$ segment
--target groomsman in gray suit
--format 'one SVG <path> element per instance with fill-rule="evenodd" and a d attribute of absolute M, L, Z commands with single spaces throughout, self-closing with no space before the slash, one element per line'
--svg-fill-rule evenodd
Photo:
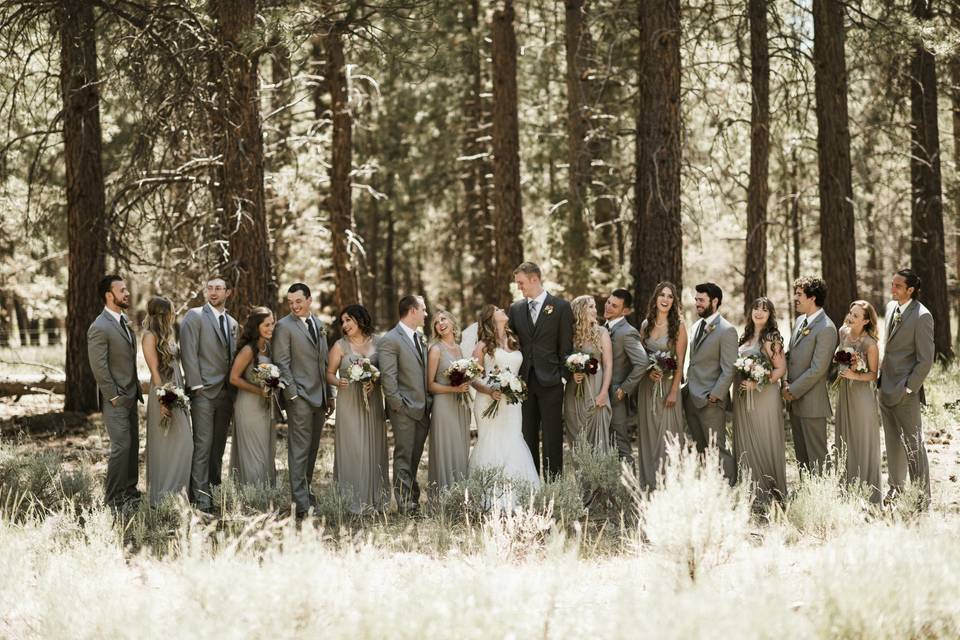
<path fill-rule="evenodd" d="M 696 285 L 695 306 L 700 319 L 692 328 L 693 339 L 691 343 L 687 379 L 682 391 L 685 413 L 689 429 L 696 443 L 698 451 L 703 453 L 713 440 L 719 450 L 720 460 L 725 477 L 732 483 L 736 480 L 736 463 L 726 444 L 725 411 L 730 401 L 730 387 L 733 380 L 738 350 L 738 338 L 736 329 L 720 315 L 718 310 L 722 302 L 722 291 L 717 284 L 709 282 Z"/>
<path fill-rule="evenodd" d="M 625 289 L 615 289 L 608 298 L 604 307 L 605 325 L 611 337 L 613 358 L 611 383 L 609 392 L 612 410 L 611 431 L 614 437 L 619 459 L 633 464 L 631 436 L 628 423 L 636 417 L 635 395 L 639 385 L 649 365 L 649 358 L 643 346 L 639 331 L 629 323 L 626 317 L 631 311 L 633 300 L 631 293 Z"/>
<path fill-rule="evenodd" d="M 789 404 L 790 419 L 797 461 L 803 470 L 817 473 L 823 470 L 827 457 L 827 420 L 832 414 L 828 393 L 827 377 L 838 342 L 837 328 L 822 308 L 827 294 L 827 284 L 820 278 L 803 277 L 794 281 L 794 303 L 798 317 L 792 333 L 787 354 L 788 366 L 787 378 L 781 389 L 782 396 Z"/>
<path fill-rule="evenodd" d="M 311 311 L 312 298 L 310 290 L 305 283 L 295 283 L 288 288 L 287 297 L 290 313 L 276 323 L 271 343 L 273 360 L 279 369 L 285 386 L 283 392 L 288 414 L 288 462 L 291 490 L 297 517 L 303 517 L 316 502 L 310 489 L 324 423 L 333 407 L 334 398 L 332 389 L 325 380 L 328 357 L 328 349 L 322 322 Z"/>
<path fill-rule="evenodd" d="M 897 272 L 893 278 L 891 289 L 893 299 L 886 308 L 886 330 L 884 355 L 880 371 L 880 404 L 888 462 L 889 500 L 902 490 L 908 469 L 911 481 L 923 484 L 928 503 L 931 495 L 928 460 L 922 432 L 921 405 L 924 401 L 923 383 L 932 367 L 935 353 L 934 334 L 934 319 L 929 310 L 916 299 L 920 285 L 920 278 L 909 268 Z"/>
<path fill-rule="evenodd" d="M 401 511 L 416 511 L 419 504 L 420 489 L 416 477 L 425 442 L 429 431 L 431 397 L 427 391 L 426 341 L 419 329 L 426 323 L 427 311 L 422 296 L 407 295 L 399 301 L 399 323 L 382 337 L 379 346 L 379 359 L 381 371 L 381 384 L 395 438 L 393 468 L 393 483 L 396 500 Z"/>
<path fill-rule="evenodd" d="M 142 400 L 137 371 L 137 352 L 136 337 L 124 312 L 130 305 L 130 294 L 123 279 L 116 275 L 107 275 L 99 283 L 99 293 L 105 304 L 104 310 L 89 327 L 87 334 L 89 362 L 98 387 L 103 416 L 111 447 L 107 470 L 105 492 L 106 503 L 115 508 L 139 498 L 138 483 L 139 427 L 137 402 Z"/>
<path fill-rule="evenodd" d="M 222 461 L 232 416 L 235 391 L 228 381 L 230 368 L 235 354 L 238 322 L 225 310 L 225 303 L 232 290 L 223 278 L 216 277 L 209 280 L 206 285 L 207 303 L 201 307 L 187 310 L 180 328 L 181 358 L 187 390 L 190 395 L 194 442 L 194 450 L 191 474 L 191 498 L 200 510 L 208 511 L 212 509 L 212 488 L 221 484 Z"/>

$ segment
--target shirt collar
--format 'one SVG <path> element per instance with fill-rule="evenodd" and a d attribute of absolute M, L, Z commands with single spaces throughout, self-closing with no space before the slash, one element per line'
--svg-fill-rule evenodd
<path fill-rule="evenodd" d="M 300 321 L 306 325 L 307 325 L 312 316 L 308 315 L 304 317 L 296 316 Z"/>
<path fill-rule="evenodd" d="M 104 307 L 104 310 L 113 317 L 114 320 L 119 324 L 121 323 L 121 319 L 124 314 L 118 313 L 107 307 Z"/>
<path fill-rule="evenodd" d="M 612 320 L 608 320 L 607 323 L 607 327 L 610 329 L 614 328 L 619 323 L 624 320 L 625 316 L 621 316 L 617 318 Z"/>
<path fill-rule="evenodd" d="M 399 325 L 405 333 L 411 340 L 411 341 L 415 341 L 415 330 L 410 328 L 409 326 L 402 322 L 400 322 Z"/>
<path fill-rule="evenodd" d="M 901 305 L 898 305 L 901 315 L 906 311 L 909 306 L 913 301 L 912 297 L 906 302 Z"/>
<path fill-rule="evenodd" d="M 823 313 L 823 308 L 821 307 L 811 314 L 804 316 L 806 320 L 808 325 L 812 323 L 819 315 Z M 801 324 L 804 319 L 800 319 Z"/>
<path fill-rule="evenodd" d="M 701 319 L 701 320 L 705 326 L 708 326 L 714 322 L 715 320 L 719 315 L 719 311 L 715 311 L 712 315 L 705 319 Z"/>
<path fill-rule="evenodd" d="M 209 303 L 206 303 L 206 305 L 213 313 L 218 320 L 221 316 L 225 315 L 226 311 L 225 308 L 223 311 L 219 311 L 215 308 Z"/>
<path fill-rule="evenodd" d="M 537 301 L 537 309 L 538 311 L 542 310 L 544 301 L 549 293 L 544 289 L 537 297 L 532 299 L 528 299 L 528 306 L 530 301 Z"/>

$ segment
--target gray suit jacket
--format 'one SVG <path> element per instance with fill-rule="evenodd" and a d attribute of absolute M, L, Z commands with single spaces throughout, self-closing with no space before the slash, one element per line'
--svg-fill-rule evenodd
<path fill-rule="evenodd" d="M 609 330 L 612 346 L 612 373 L 610 389 L 610 398 L 615 422 L 620 423 L 629 415 L 634 415 L 634 395 L 649 365 L 649 358 L 643 346 L 639 331 L 624 318 Z M 616 401 L 616 392 L 622 388 L 626 396 L 623 401 Z"/>
<path fill-rule="evenodd" d="M 699 344 L 695 343 L 698 327 L 691 332 L 690 356 L 685 389 L 689 395 L 694 406 L 701 409 L 708 405 L 708 395 L 720 398 L 725 407 L 729 400 L 729 391 L 734 377 L 738 348 L 738 336 L 735 327 L 719 315 L 708 326 Z"/>
<path fill-rule="evenodd" d="M 797 331 L 803 320 L 798 320 L 791 332 L 790 347 L 787 353 L 788 367 L 787 379 L 789 384 L 790 392 L 798 399 L 791 401 L 790 410 L 793 415 L 806 418 L 825 418 L 833 415 L 829 400 L 827 375 L 829 371 L 838 342 L 838 333 L 835 325 L 824 310 L 813 322 L 807 325 L 806 335 L 798 335 Z"/>
<path fill-rule="evenodd" d="M 127 338 L 120 324 L 104 309 L 89 327 L 87 334 L 89 362 L 104 404 L 116 397 L 118 405 L 129 408 L 142 398 L 137 371 L 137 339 L 132 327 L 129 323 L 132 341 Z"/>
<path fill-rule="evenodd" d="M 913 393 L 922 394 L 924 380 L 933 366 L 935 352 L 934 333 L 934 319 L 929 310 L 915 298 L 903 313 L 897 327 L 892 326 L 896 302 L 891 300 L 886 309 L 887 328 L 884 355 L 880 370 L 880 399 L 885 406 L 893 406 L 902 401 L 908 387 Z"/>
<path fill-rule="evenodd" d="M 208 398 L 212 399 L 219 395 L 224 385 L 228 383 L 229 372 L 235 354 L 238 335 L 238 323 L 231 315 L 226 315 L 229 337 L 229 345 L 225 344 L 216 316 L 208 303 L 201 307 L 188 310 L 185 315 L 180 328 L 181 361 L 187 390 L 202 385 L 203 389 L 197 392 Z"/>
<path fill-rule="evenodd" d="M 333 397 L 332 391 L 326 381 L 326 370 L 328 362 L 328 348 L 321 321 L 313 315 L 310 316 L 318 332 L 318 342 L 314 344 L 303 321 L 293 314 L 288 314 L 277 322 L 271 342 L 273 360 L 281 372 L 281 377 L 285 384 L 284 395 L 288 401 L 295 397 L 301 397 L 314 408 L 322 408 L 326 406 L 328 398 Z"/>
<path fill-rule="evenodd" d="M 383 335 L 378 345 L 382 389 L 388 407 L 392 413 L 404 413 L 414 420 L 421 420 L 429 411 L 431 398 L 427 391 L 427 346 L 422 344 L 423 360 L 419 358 L 413 342 L 399 324 Z"/>

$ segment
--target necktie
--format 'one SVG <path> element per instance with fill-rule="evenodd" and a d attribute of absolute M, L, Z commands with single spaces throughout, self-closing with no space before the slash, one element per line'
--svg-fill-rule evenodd
<path fill-rule="evenodd" d="M 537 319 L 538 315 L 537 311 L 538 307 L 538 301 L 534 299 L 529 301 L 529 305 L 531 321 L 536 324 Z"/>
<path fill-rule="evenodd" d="M 219 315 L 219 324 L 220 328 L 224 341 L 228 358 L 230 357 L 230 341 L 228 333 L 226 327 L 225 314 Z"/>
<path fill-rule="evenodd" d="M 890 335 L 886 336 L 888 341 L 891 335 L 897 328 L 901 321 L 901 308 L 899 304 L 893 316 Z"/>
<path fill-rule="evenodd" d="M 697 334 L 695 338 L 695 346 L 699 346 L 700 343 L 703 337 L 705 332 L 706 322 L 704 319 L 699 326 Z"/>
<path fill-rule="evenodd" d="M 416 349 L 418 356 L 422 363 L 423 359 L 423 355 L 419 332 L 415 332 L 413 338 Z"/>
<path fill-rule="evenodd" d="M 123 330 L 125 336 L 127 340 L 132 346 L 134 342 L 133 340 L 132 333 L 130 330 L 125 317 L 122 314 L 120 317 L 120 324 Z"/>
<path fill-rule="evenodd" d="M 318 342 L 318 338 L 316 329 L 312 320 L 312 318 L 307 318 L 306 322 L 309 332 L 311 339 L 315 346 L 316 346 Z"/>
<path fill-rule="evenodd" d="M 795 340 L 799 340 L 802 335 L 808 324 L 808 318 L 805 316 L 799 327 L 795 336 Z"/>

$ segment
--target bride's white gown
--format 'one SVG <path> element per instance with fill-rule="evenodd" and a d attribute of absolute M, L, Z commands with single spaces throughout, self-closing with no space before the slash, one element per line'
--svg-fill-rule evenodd
<path fill-rule="evenodd" d="M 522 413 L 520 404 L 507 404 L 506 399 L 501 399 L 499 410 L 494 418 L 482 418 L 483 412 L 494 402 L 490 395 L 477 394 L 474 409 L 477 423 L 478 439 L 470 455 L 468 469 L 470 474 L 482 468 L 500 468 L 507 479 L 528 483 L 533 488 L 539 487 L 540 482 L 531 453 L 522 435 Z M 502 370 L 507 370 L 514 374 L 518 374 L 523 358 L 522 353 L 518 351 L 507 351 L 497 347 L 494 358 L 488 355 L 484 355 L 484 368 L 487 375 L 497 366 Z"/>

